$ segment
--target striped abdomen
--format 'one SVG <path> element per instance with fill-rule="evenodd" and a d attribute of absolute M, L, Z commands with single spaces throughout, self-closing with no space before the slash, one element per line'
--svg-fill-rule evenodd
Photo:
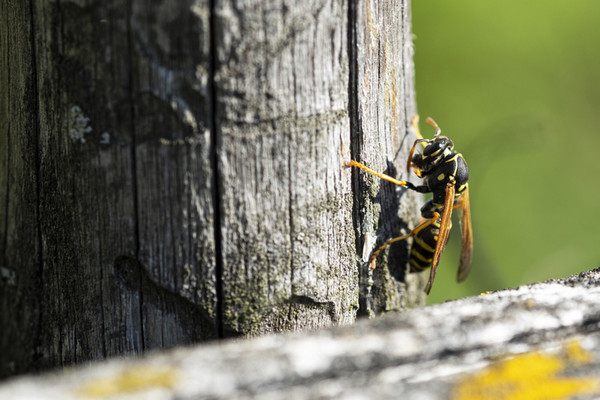
<path fill-rule="evenodd" d="M 410 268 L 410 272 L 419 272 L 431 267 L 435 251 L 437 245 L 440 225 L 440 217 L 438 220 L 424 228 L 415 235 L 414 238 L 409 260 Z"/>

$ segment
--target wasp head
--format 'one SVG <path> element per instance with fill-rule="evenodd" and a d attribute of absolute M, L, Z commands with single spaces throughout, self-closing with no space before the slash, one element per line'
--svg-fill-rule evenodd
<path fill-rule="evenodd" d="M 432 169 L 448 156 L 451 154 L 454 146 L 452 140 L 444 136 L 437 136 L 430 140 L 427 140 L 427 144 L 421 154 L 416 154 L 413 156 L 412 163 L 422 172 L 427 172 Z"/>

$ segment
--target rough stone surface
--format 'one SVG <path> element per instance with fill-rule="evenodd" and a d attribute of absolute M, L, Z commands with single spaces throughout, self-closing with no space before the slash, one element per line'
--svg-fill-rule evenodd
<path fill-rule="evenodd" d="M 0 399 L 20 399 L 129 398 L 133 399 L 264 398 L 271 399 L 338 398 L 367 399 L 379 398 L 428 399 L 501 399 L 594 398 L 600 394 L 600 268 L 564 279 L 544 282 L 463 299 L 359 322 L 354 325 L 301 334 L 273 335 L 247 340 L 234 340 L 166 351 L 138 359 L 116 360 L 35 377 L 23 377 L 5 382 L 0 388 Z"/>

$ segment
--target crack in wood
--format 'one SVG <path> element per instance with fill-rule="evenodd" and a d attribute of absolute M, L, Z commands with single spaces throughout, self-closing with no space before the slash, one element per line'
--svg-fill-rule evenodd
<path fill-rule="evenodd" d="M 225 338 L 224 326 L 223 295 L 223 251 L 221 231 L 222 230 L 221 223 L 222 218 L 221 201 L 222 196 L 220 188 L 218 141 L 217 92 L 216 81 L 217 59 L 217 50 L 216 25 L 217 21 L 215 0 L 209 0 L 209 85 L 210 96 L 209 103 L 211 143 L 210 144 L 211 164 L 213 173 L 212 188 L 212 192 L 214 219 L 215 266 L 216 284 L 216 318 L 218 337 Z"/>

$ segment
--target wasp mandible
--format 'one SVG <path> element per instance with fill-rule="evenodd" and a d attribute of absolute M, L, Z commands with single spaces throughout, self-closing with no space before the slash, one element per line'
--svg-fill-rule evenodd
<path fill-rule="evenodd" d="M 377 255 L 391 244 L 414 236 L 409 262 L 411 272 L 419 272 L 431 266 L 429 279 L 424 291 L 429 295 L 442 253 L 446 247 L 451 227 L 451 216 L 454 209 L 461 208 L 462 246 L 457 281 L 461 282 L 468 276 L 471 265 L 473 243 L 468 184 L 469 173 L 467 165 L 462 155 L 453 151 L 454 145 L 451 139 L 441 135 L 441 129 L 430 117 L 425 120 L 436 129 L 433 139 L 425 139 L 421 136 L 418 125 L 418 115 L 414 115 L 412 122 L 417 137 L 410 151 L 407 164 L 407 173 L 412 167 L 417 176 L 423 179 L 422 185 L 416 186 L 410 182 L 396 179 L 392 177 L 375 171 L 356 161 L 350 161 L 347 165 L 360 168 L 382 179 L 421 193 L 432 193 L 432 198 L 424 204 L 420 211 L 423 219 L 422 223 L 407 234 L 388 240 L 375 251 L 369 261 L 370 268 L 374 269 Z M 414 153 L 418 144 L 423 144 L 422 153 Z"/>

